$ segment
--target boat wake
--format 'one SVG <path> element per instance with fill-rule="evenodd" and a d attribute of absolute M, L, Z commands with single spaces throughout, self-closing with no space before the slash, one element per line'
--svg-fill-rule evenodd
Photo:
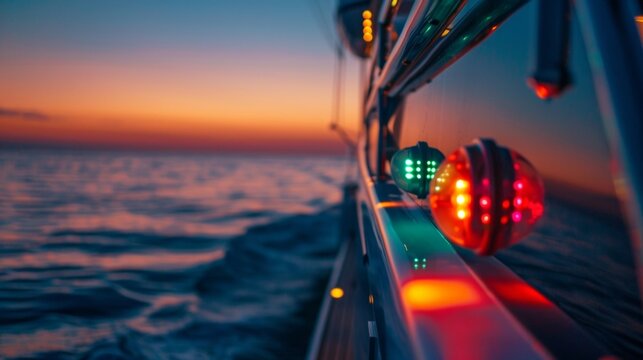
<path fill-rule="evenodd" d="M 3 272 L 2 313 L 0 320 L 4 325 L 11 325 L 11 332 L 3 331 L 0 353 L 2 357 L 84 357 L 88 359 L 113 358 L 266 358 L 303 357 L 337 248 L 337 208 L 333 207 L 313 215 L 296 215 L 274 223 L 250 228 L 245 234 L 227 241 L 223 247 L 185 256 L 193 262 L 177 260 L 182 254 L 148 256 L 157 258 L 159 267 L 150 266 L 150 261 L 132 259 L 117 260 L 119 256 L 132 257 L 137 255 L 114 255 L 107 274 L 99 274 L 100 265 L 92 267 L 81 258 L 76 266 L 49 267 L 45 269 L 13 268 L 13 281 L 7 272 Z M 159 237 L 156 247 L 162 246 L 164 239 Z M 172 266 L 160 266 L 168 259 Z M 114 236 L 97 232 L 94 236 Z M 155 241 L 149 236 L 146 241 Z"/>

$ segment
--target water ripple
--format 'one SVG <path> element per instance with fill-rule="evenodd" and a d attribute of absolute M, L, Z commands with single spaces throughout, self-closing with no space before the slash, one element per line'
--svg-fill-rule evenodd
<path fill-rule="evenodd" d="M 323 211 L 340 200 L 339 188 L 345 167 L 341 160 L 321 158 L 285 158 L 195 155 L 167 156 L 144 154 L 84 152 L 0 151 L 0 291 L 0 358 L 85 358 L 89 359 L 172 358 L 279 358 L 303 355 L 322 288 L 335 252 L 336 209 Z M 310 228 L 322 229 L 311 235 Z"/>

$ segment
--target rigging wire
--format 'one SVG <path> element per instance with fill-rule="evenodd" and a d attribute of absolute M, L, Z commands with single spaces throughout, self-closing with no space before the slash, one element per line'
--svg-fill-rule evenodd
<path fill-rule="evenodd" d="M 345 53 L 343 48 L 335 36 L 331 26 L 326 20 L 323 9 L 318 0 L 311 0 L 309 3 L 319 28 L 329 46 L 334 50 L 335 58 L 333 73 L 334 75 L 332 113 L 332 117 L 330 121 L 330 129 L 336 133 L 349 150 L 349 156 L 353 157 L 356 147 L 355 142 L 347 132 L 341 125 L 343 103 L 342 102 L 345 85 L 344 77 L 345 63 Z"/>
<path fill-rule="evenodd" d="M 335 36 L 334 30 L 326 20 L 322 7 L 317 0 L 311 0 L 309 3 L 321 33 L 327 43 L 334 52 L 333 77 L 333 84 L 332 89 L 333 93 L 332 108 L 330 123 L 330 129 L 337 134 L 348 150 L 346 160 L 346 170 L 344 184 L 354 184 L 356 175 L 354 163 L 355 159 L 356 143 L 341 125 L 343 105 L 342 101 L 344 94 L 345 83 L 344 79 L 345 65 L 345 52 L 340 42 Z"/>
<path fill-rule="evenodd" d="M 341 125 L 343 105 L 342 99 L 344 94 L 345 84 L 344 78 L 345 64 L 346 65 L 344 52 L 336 54 L 334 66 L 334 80 L 333 89 L 334 96 L 332 108 L 333 108 L 333 117 L 330 122 L 330 126 L 331 130 L 335 131 L 351 152 L 352 155 L 355 149 L 355 143 L 345 129 Z"/>
<path fill-rule="evenodd" d="M 343 52 L 343 49 L 335 37 L 332 26 L 327 21 L 324 15 L 324 11 L 320 4 L 317 0 L 310 0 L 309 4 L 310 4 L 313 15 L 317 23 L 319 29 L 322 35 L 327 43 L 333 51 L 338 52 Z"/>

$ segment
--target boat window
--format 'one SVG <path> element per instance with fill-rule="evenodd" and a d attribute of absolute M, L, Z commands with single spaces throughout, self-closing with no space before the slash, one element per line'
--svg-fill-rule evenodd
<path fill-rule="evenodd" d="M 534 66 L 537 2 L 529 2 L 514 14 L 485 40 L 431 81 L 406 97 L 399 145 L 403 148 L 424 140 L 447 155 L 476 137 L 491 137 L 500 144 L 516 149 L 531 161 L 545 179 L 547 197 L 545 214 L 536 230 L 516 246 L 498 253 L 497 257 L 555 303 L 609 349 L 623 358 L 640 358 L 643 354 L 640 340 L 643 336 L 640 321 L 643 317 L 628 229 L 616 197 L 612 176 L 614 164 L 608 146 L 584 41 L 576 16 L 572 16 L 569 65 L 573 80 L 572 87 L 559 98 L 549 101 L 539 100 L 524 83 Z"/>

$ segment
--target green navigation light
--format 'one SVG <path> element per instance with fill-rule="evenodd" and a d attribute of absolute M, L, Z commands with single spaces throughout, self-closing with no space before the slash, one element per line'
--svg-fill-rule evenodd
<path fill-rule="evenodd" d="M 444 155 L 437 149 L 428 146 L 427 142 L 418 142 L 416 146 L 402 149 L 395 153 L 391 160 L 391 170 L 393 179 L 398 186 L 403 190 L 413 194 L 420 198 L 425 198 L 429 192 L 429 184 L 434 177 L 437 169 L 444 159 Z"/>

